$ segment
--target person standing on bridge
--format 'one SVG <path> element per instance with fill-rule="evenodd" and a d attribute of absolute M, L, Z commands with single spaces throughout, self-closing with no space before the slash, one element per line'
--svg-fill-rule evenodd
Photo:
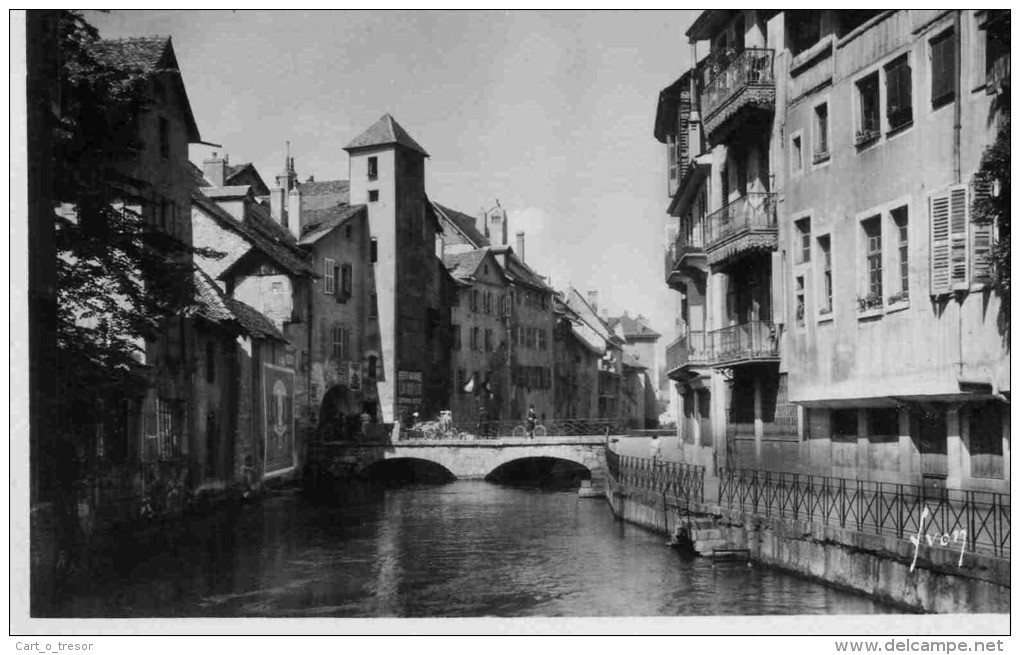
<path fill-rule="evenodd" d="M 528 411 L 527 418 L 527 431 L 529 438 L 534 438 L 535 431 L 537 422 L 537 415 L 533 404 L 531 404 Z"/>
<path fill-rule="evenodd" d="M 653 462 L 653 466 L 657 466 L 659 460 L 661 455 L 661 443 L 658 439 L 658 435 L 653 435 L 650 444 L 650 452 L 651 458 Z"/>

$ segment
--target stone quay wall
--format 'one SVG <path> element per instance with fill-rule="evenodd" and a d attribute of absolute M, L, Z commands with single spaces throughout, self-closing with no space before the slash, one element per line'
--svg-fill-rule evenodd
<path fill-rule="evenodd" d="M 688 510 L 692 518 L 712 518 L 713 525 L 734 548 L 748 549 L 753 560 L 842 588 L 867 594 L 880 601 L 916 611 L 934 613 L 1008 613 L 1010 609 L 1010 560 L 966 551 L 962 555 L 959 547 L 928 544 L 923 535 L 917 547 L 910 539 L 868 534 L 801 521 L 760 516 L 723 507 L 717 504 L 689 503 Z M 624 520 L 663 534 L 674 534 L 682 515 L 675 499 L 652 492 L 631 488 L 607 475 L 605 495 L 615 515 Z"/>

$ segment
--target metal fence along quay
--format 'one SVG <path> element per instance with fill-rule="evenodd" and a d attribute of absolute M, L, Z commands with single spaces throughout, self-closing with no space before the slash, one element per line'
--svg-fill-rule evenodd
<path fill-rule="evenodd" d="M 949 536 L 954 542 L 962 544 L 965 538 L 967 550 L 1008 558 L 1010 554 L 1010 495 L 997 493 L 933 488 L 910 485 L 746 469 L 735 469 L 724 472 L 719 500 L 722 506 L 755 514 L 806 521 L 869 533 L 924 540 L 927 535 Z"/>
<path fill-rule="evenodd" d="M 526 420 L 516 421 L 492 421 L 445 425 L 437 421 L 421 423 L 401 430 L 401 440 L 428 439 L 466 439 L 487 439 L 529 436 L 529 427 Z M 538 421 L 535 426 L 534 436 L 547 437 L 603 436 L 610 434 L 619 434 L 625 426 L 624 422 L 611 419 L 557 419 L 549 421 Z"/>
<path fill-rule="evenodd" d="M 622 456 L 607 448 L 606 453 L 607 467 L 610 475 L 620 483 L 642 490 L 672 495 L 685 500 L 695 502 L 702 502 L 704 498 L 704 467 L 677 462 L 665 461 L 632 456 Z"/>

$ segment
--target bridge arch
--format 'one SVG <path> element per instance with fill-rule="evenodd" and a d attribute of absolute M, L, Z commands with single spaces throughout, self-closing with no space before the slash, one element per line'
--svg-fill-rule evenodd
<path fill-rule="evenodd" d="M 560 484 L 575 485 L 584 480 L 592 480 L 593 472 L 590 467 L 574 458 L 570 459 L 543 455 L 527 455 L 506 461 L 493 468 L 485 477 L 486 481 L 498 483 Z"/>
<path fill-rule="evenodd" d="M 428 458 L 409 456 L 400 456 L 389 458 L 381 458 L 362 467 L 359 471 L 360 476 L 369 480 L 391 484 L 433 483 L 440 484 L 454 481 L 458 477 L 448 468 L 441 463 Z"/>

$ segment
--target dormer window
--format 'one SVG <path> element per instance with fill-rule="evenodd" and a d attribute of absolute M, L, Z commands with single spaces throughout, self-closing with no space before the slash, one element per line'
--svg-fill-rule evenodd
<path fill-rule="evenodd" d="M 378 175 L 378 162 L 377 157 L 368 157 L 368 166 L 367 171 L 368 179 L 373 180 L 377 179 Z"/>

